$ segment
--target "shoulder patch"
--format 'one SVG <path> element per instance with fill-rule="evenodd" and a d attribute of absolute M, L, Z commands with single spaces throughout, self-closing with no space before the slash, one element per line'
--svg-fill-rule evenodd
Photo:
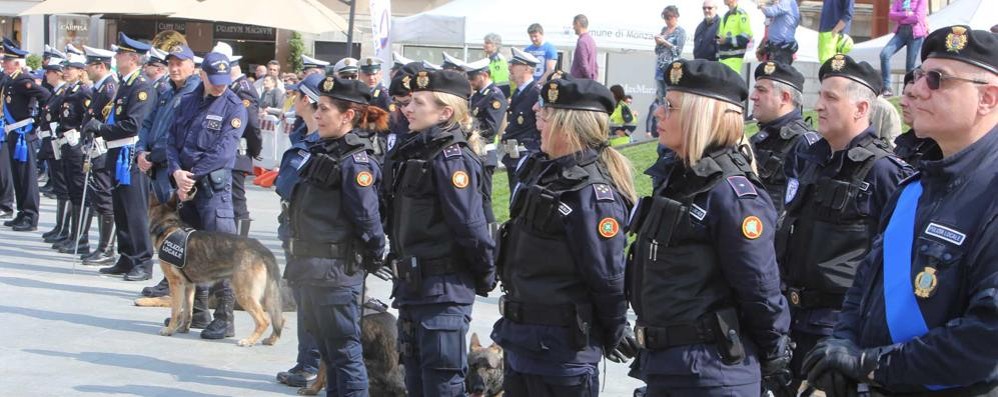
<path fill-rule="evenodd" d="M 459 144 L 454 144 L 445 148 L 443 151 L 445 158 L 462 157 L 462 152 L 461 148 Z"/>
<path fill-rule="evenodd" d="M 360 171 L 356 176 L 356 182 L 358 186 L 363 187 L 367 187 L 374 183 L 374 178 L 372 174 L 368 171 Z"/>
<path fill-rule="evenodd" d="M 470 181 L 468 174 L 464 171 L 459 170 L 454 172 L 451 179 L 453 186 L 459 189 L 464 189 L 469 185 Z"/>
<path fill-rule="evenodd" d="M 614 201 L 613 190 L 606 184 L 598 183 L 593 185 L 594 190 L 597 201 Z"/>
<path fill-rule="evenodd" d="M 247 108 L 251 105 L 251 101 L 248 99 L 243 99 L 242 102 L 243 106 Z"/>
<path fill-rule="evenodd" d="M 500 101 L 496 100 L 494 100 L 491 105 L 493 109 L 497 110 L 501 108 L 501 104 Z"/>
<path fill-rule="evenodd" d="M 743 220 L 741 227 L 743 236 L 748 239 L 753 240 L 759 238 L 763 233 L 763 229 L 764 227 L 761 219 L 756 216 L 746 216 Z"/>
<path fill-rule="evenodd" d="M 758 194 L 754 185 L 745 176 L 738 175 L 726 177 L 726 180 L 739 198 L 746 197 L 756 197 Z"/>
<path fill-rule="evenodd" d="M 238 118 L 233 118 L 232 120 L 231 118 L 230 124 L 232 127 L 233 128 L 239 128 L 241 125 L 241 120 Z"/>
<path fill-rule="evenodd" d="M 366 164 L 370 163 L 369 162 L 369 157 L 367 153 L 368 152 L 362 151 L 360 152 L 354 153 L 352 156 L 355 163 Z"/>
<path fill-rule="evenodd" d="M 808 131 L 803 134 L 805 138 L 809 145 L 813 145 L 815 143 L 819 140 L 820 140 L 820 136 L 816 133 Z"/>
<path fill-rule="evenodd" d="M 137 97 L 139 101 L 144 101 L 148 99 L 148 95 L 146 92 L 142 91 L 140 92 L 139 92 Z"/>
<path fill-rule="evenodd" d="M 598 227 L 598 231 L 599 235 L 605 238 L 611 238 L 615 236 L 619 233 L 619 224 L 614 218 L 607 217 L 599 221 Z"/>

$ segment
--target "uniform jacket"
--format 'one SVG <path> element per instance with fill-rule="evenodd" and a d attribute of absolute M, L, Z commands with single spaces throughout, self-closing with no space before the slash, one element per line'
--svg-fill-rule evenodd
<path fill-rule="evenodd" d="M 204 85 L 202 85 L 183 97 L 168 136 L 167 155 L 169 176 L 179 169 L 187 170 L 194 174 L 194 179 L 198 179 L 213 171 L 224 168 L 229 169 L 233 167 L 239 140 L 242 136 L 246 127 L 246 110 L 238 96 L 227 88 L 220 96 L 205 95 Z"/>
<path fill-rule="evenodd" d="M 150 152 L 148 160 L 160 166 L 166 166 L 166 151 L 168 132 L 172 128 L 175 116 L 182 97 L 202 85 L 199 75 L 192 75 L 185 82 L 183 86 L 177 88 L 171 80 L 161 86 L 165 88 L 159 93 L 156 105 L 143 122 L 143 127 L 139 134 L 139 139 L 135 149 L 140 152 Z"/>

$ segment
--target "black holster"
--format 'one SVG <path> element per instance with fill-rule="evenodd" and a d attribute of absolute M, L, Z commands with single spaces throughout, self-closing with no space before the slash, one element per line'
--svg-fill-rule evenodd
<path fill-rule="evenodd" d="M 738 313 L 734 308 L 727 308 L 709 314 L 716 317 L 716 327 L 717 337 L 715 341 L 723 362 L 728 365 L 733 365 L 741 362 L 745 357 L 745 351 L 741 340 Z"/>

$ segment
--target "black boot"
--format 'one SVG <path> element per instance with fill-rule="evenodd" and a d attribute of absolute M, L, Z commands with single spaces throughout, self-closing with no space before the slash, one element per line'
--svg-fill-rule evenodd
<path fill-rule="evenodd" d="M 211 321 L 211 316 L 208 305 L 209 293 L 208 288 L 198 286 L 195 290 L 195 297 L 193 305 L 193 311 L 191 324 L 191 328 L 199 329 L 203 329 L 207 327 Z M 164 321 L 164 326 L 169 326 L 170 318 L 166 318 Z"/>
<path fill-rule="evenodd" d="M 56 204 L 56 223 L 53 229 L 42 234 L 43 240 L 47 243 L 53 243 L 58 240 L 61 240 L 57 237 L 63 235 L 64 231 L 67 231 L 68 227 L 67 217 L 70 213 L 67 209 L 69 202 L 66 200 L 59 199 Z"/>
<path fill-rule="evenodd" d="M 150 280 L 152 273 L 152 260 L 148 260 L 143 263 L 139 264 L 135 266 L 123 277 L 124 281 L 141 281 Z"/>
<path fill-rule="evenodd" d="M 237 227 L 240 236 L 245 237 L 249 236 L 250 227 L 252 223 L 252 219 L 247 218 L 243 219 L 236 219 Z"/>
<path fill-rule="evenodd" d="M 201 333 L 201 338 L 206 339 L 221 339 L 225 337 L 231 337 L 235 335 L 234 330 L 234 295 L 227 279 L 218 283 L 216 292 L 217 304 L 214 314 L 214 319 Z"/>
<path fill-rule="evenodd" d="M 148 297 L 158 297 L 170 295 L 168 280 L 164 277 L 159 283 L 154 286 L 148 287 L 144 287 L 141 291 L 141 295 Z"/>
<path fill-rule="evenodd" d="M 89 246 L 88 233 L 91 217 L 89 208 L 84 208 L 79 205 L 73 204 L 71 208 L 70 221 L 69 225 L 70 233 L 68 237 L 60 242 L 57 242 L 52 245 L 52 249 L 59 251 L 61 253 L 67 253 L 72 254 L 76 247 L 76 252 L 85 254 L 89 253 Z M 84 224 L 81 229 L 81 222 Z"/>
<path fill-rule="evenodd" d="M 16 216 L 12 219 L 4 222 L 3 225 L 9 227 L 10 227 L 21 222 L 24 216 L 22 212 L 18 212 Z"/>
<path fill-rule="evenodd" d="M 99 215 L 99 244 L 96 250 L 90 255 L 83 258 L 83 264 L 91 266 L 100 266 L 109 264 L 115 261 L 115 256 L 113 252 L 113 244 L 111 243 L 114 232 L 114 220 L 113 215 Z"/>
<path fill-rule="evenodd" d="M 38 218 L 37 220 L 37 214 L 33 216 L 24 216 L 20 223 L 15 223 L 12 227 L 12 231 L 33 231 L 37 230 L 37 226 Z"/>

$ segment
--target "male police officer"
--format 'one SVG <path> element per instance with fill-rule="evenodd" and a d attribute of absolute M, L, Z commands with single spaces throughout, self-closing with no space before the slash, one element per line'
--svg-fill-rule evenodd
<path fill-rule="evenodd" d="M 897 137 L 894 142 L 895 146 L 894 151 L 897 156 L 903 160 L 916 167 L 917 167 L 923 157 L 934 158 L 938 158 L 942 156 L 938 145 L 932 138 L 920 137 L 913 128 Z M 902 113 L 902 119 L 906 125 L 912 126 L 914 122 L 912 105 L 914 100 L 914 96 L 912 90 L 914 83 L 914 69 L 904 75 L 902 95 L 900 99 L 900 106 Z"/>
<path fill-rule="evenodd" d="M 760 178 L 772 199 L 778 215 L 782 215 L 786 197 L 795 196 L 799 184 L 795 171 L 799 168 L 797 155 L 820 138 L 810 124 L 804 121 L 800 109 L 802 104 L 804 76 L 788 64 L 773 62 L 766 62 L 759 65 L 755 71 L 756 84 L 749 98 L 753 103 L 753 113 L 759 124 L 760 131 L 751 137 L 751 141 Z"/>
<path fill-rule="evenodd" d="M 85 156 L 85 144 L 80 135 L 80 130 L 92 99 L 92 90 L 90 86 L 83 83 L 82 76 L 86 73 L 87 59 L 81 54 L 69 52 L 63 72 L 66 83 L 65 93 L 57 117 L 58 123 L 55 133 L 56 149 L 61 151 L 62 163 L 70 205 L 69 225 L 70 233 L 63 239 L 53 241 L 53 247 L 65 244 L 71 251 L 78 242 L 77 252 L 84 252 L 89 250 L 88 232 L 91 218 L 89 209 L 83 205 L 83 197 L 87 182 L 84 168 Z M 110 224 L 114 224 L 112 218 Z"/>
<path fill-rule="evenodd" d="M 516 170 L 520 160 L 540 150 L 540 133 L 536 125 L 536 118 L 533 108 L 537 101 L 540 93 L 539 86 L 533 79 L 534 70 L 541 61 L 534 56 L 513 46 L 512 51 L 513 55 L 509 67 L 510 78 L 515 88 L 509 103 L 507 115 L 507 125 L 505 131 L 500 138 L 503 156 L 502 161 L 507 172 L 510 192 L 512 192 L 518 181 Z"/>
<path fill-rule="evenodd" d="M 943 156 L 922 160 L 919 174 L 905 181 L 886 207 L 879 231 L 883 232 L 860 267 L 852 288 L 847 292 L 841 315 L 832 337 L 823 341 L 803 360 L 809 381 L 833 396 L 854 394 L 858 383 L 861 389 L 873 388 L 872 395 L 902 395 L 991 396 L 998 394 L 998 307 L 995 296 L 998 289 L 998 232 L 995 171 L 998 167 L 998 53 L 998 35 L 964 26 L 948 26 L 929 34 L 921 50 L 922 62 L 912 87 L 915 128 L 919 135 L 936 140 Z"/>
<path fill-rule="evenodd" d="M 238 96 L 227 87 L 232 83 L 228 56 L 213 52 L 205 55 L 201 73 L 202 85 L 183 97 L 175 116 L 176 120 L 168 135 L 167 155 L 169 173 L 175 182 L 179 199 L 191 202 L 182 207 L 180 214 L 183 220 L 197 229 L 236 234 L 231 193 L 232 168 L 235 163 L 239 139 L 243 136 L 247 111 Z M 203 339 L 218 339 L 234 336 L 234 320 L 233 316 L 234 296 L 229 283 L 227 279 L 213 286 L 219 299 L 213 321 L 200 333 Z M 195 295 L 195 306 L 206 307 L 208 289 L 198 286 Z"/>
<path fill-rule="evenodd" d="M 36 127 L 30 109 L 32 98 L 39 103 L 45 103 L 51 95 L 49 91 L 37 84 L 32 77 L 22 71 L 21 64 L 29 53 L 14 46 L 9 40 L 4 40 L 3 70 L 9 77 L 0 89 L 0 96 L 3 100 L 3 119 L 0 124 L 4 126 L 3 132 L 6 136 L 6 145 L 9 152 L 11 175 L 16 199 L 17 215 L 13 220 L 4 223 L 5 226 L 11 226 L 14 231 L 32 231 L 37 229 L 38 217 L 39 196 L 36 163 Z"/>
<path fill-rule="evenodd" d="M 101 274 L 124 275 L 124 281 L 140 281 L 150 279 L 152 272 L 152 244 L 150 240 L 148 225 L 148 180 L 135 164 L 135 145 L 138 141 L 138 134 L 144 120 L 157 102 L 151 84 L 141 72 L 141 56 L 149 50 L 150 46 L 129 38 L 123 33 L 119 33 L 117 51 L 115 58 L 122 81 L 105 122 L 94 118 L 85 123 L 84 130 L 104 139 L 108 148 L 105 166 L 111 169 L 112 183 L 112 201 L 119 257 L 113 266 L 100 269 Z"/>
<path fill-rule="evenodd" d="M 388 93 L 388 89 L 382 84 L 382 67 L 383 61 L 375 57 L 367 57 L 361 63 L 359 69 L 359 76 L 360 80 L 367 84 L 371 91 L 371 105 L 374 105 L 386 111 L 390 111 L 389 106 L 391 99 Z"/>
<path fill-rule="evenodd" d="M 315 58 L 310 57 L 302 53 L 301 58 L 304 77 L 314 73 L 324 74 L 326 67 L 328 67 L 330 63 L 326 61 L 319 60 Z M 225 43 L 219 43 L 220 45 Z"/>
<path fill-rule="evenodd" d="M 48 101 L 40 107 L 36 122 L 39 126 L 38 135 L 42 142 L 38 154 L 39 159 L 48 161 L 50 193 L 56 198 L 56 223 L 54 228 L 42 235 L 44 241 L 50 243 L 67 238 L 69 233 L 69 196 L 61 159 L 61 152 L 55 144 L 57 136 L 54 132 L 58 119 L 67 86 L 63 77 L 63 58 L 51 57 L 49 63 L 43 67 L 45 71 L 45 80 L 53 89 Z"/>
<path fill-rule="evenodd" d="M 11 178 L 10 156 L 6 144 L 6 135 L 4 131 L 0 131 L 0 219 L 9 219 L 13 217 L 14 203 L 14 193 Z M 5 86 L 9 76 L 5 73 L 0 73 L 0 87 Z M 0 43 L 0 59 L 5 55 L 4 46 Z M 4 224 L 7 225 L 7 220 Z"/>
<path fill-rule="evenodd" d="M 337 77 L 347 79 L 358 79 L 358 72 L 359 62 L 357 59 L 350 57 L 346 57 L 336 63 L 333 68 L 333 74 Z"/>
<path fill-rule="evenodd" d="M 799 187 L 786 193 L 786 217 L 778 233 L 777 247 L 792 318 L 791 335 L 801 352 L 808 351 L 821 338 L 830 334 L 837 319 L 845 291 L 850 287 L 858 264 L 869 250 L 882 210 L 902 179 L 912 173 L 911 167 L 893 155 L 886 143 L 877 138 L 868 118 L 870 107 L 882 88 L 878 72 L 866 62 L 858 62 L 839 53 L 820 67 L 821 91 L 816 107 L 822 138 L 799 156 L 806 162 L 799 171 Z M 800 370 L 803 354 L 794 357 L 791 367 L 798 386 L 804 375 Z"/>
<path fill-rule="evenodd" d="M 495 222 L 491 208 L 492 176 L 498 164 L 498 154 L 496 148 L 497 135 L 505 126 L 506 111 L 508 107 L 507 99 L 500 89 L 491 80 L 490 60 L 486 58 L 475 62 L 462 64 L 461 68 L 466 72 L 473 91 L 470 101 L 470 110 L 476 122 L 477 129 L 485 145 L 486 152 L 483 164 L 485 173 L 484 187 L 485 197 L 487 201 L 486 215 L 490 222 Z"/>

